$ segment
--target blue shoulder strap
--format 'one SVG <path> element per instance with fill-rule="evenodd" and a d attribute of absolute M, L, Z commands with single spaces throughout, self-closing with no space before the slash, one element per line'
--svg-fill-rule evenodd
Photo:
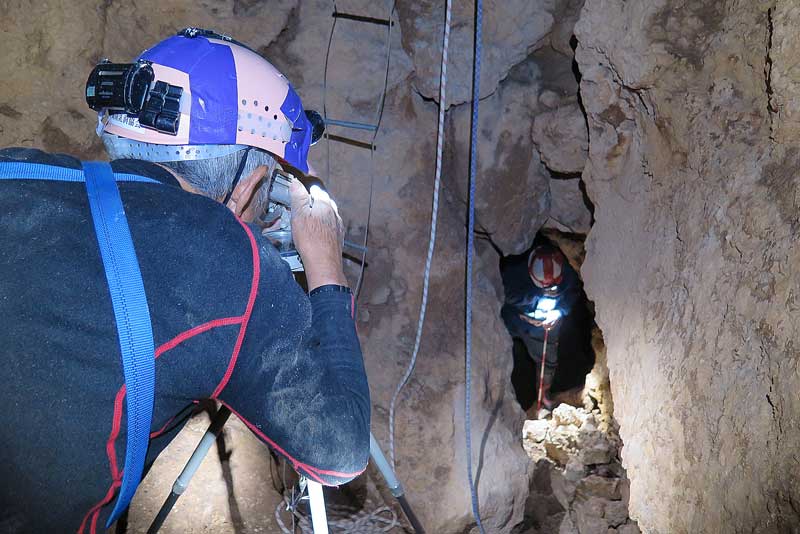
<path fill-rule="evenodd" d="M 94 162 L 84 162 L 83 167 L 86 178 L 86 188 L 113 306 L 121 352 L 126 389 L 127 427 L 127 442 L 123 478 L 118 499 L 105 527 L 108 527 L 127 508 L 141 479 L 148 445 L 153 410 L 155 379 L 155 349 L 149 310 L 138 261 L 119 192 L 112 170 L 108 163 Z"/>
<path fill-rule="evenodd" d="M 116 180 L 159 183 L 155 180 L 133 175 L 113 174 L 110 164 L 99 162 L 83 162 L 83 171 L 46 165 L 16 163 L 0 163 L 0 179 L 14 180 L 27 179 L 79 182 L 85 181 L 87 193 L 112 303 L 122 358 L 126 390 L 127 426 L 127 443 L 122 483 L 115 506 L 106 524 L 107 528 L 127 508 L 141 479 L 148 447 L 154 400 L 155 376 L 155 352 L 151 322 L 139 265 Z"/>

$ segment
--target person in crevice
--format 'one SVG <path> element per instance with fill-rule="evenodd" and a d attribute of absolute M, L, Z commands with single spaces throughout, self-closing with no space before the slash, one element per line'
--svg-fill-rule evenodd
<path fill-rule="evenodd" d="M 535 367 L 535 388 L 539 387 L 541 365 L 544 364 L 544 375 L 541 392 L 543 413 L 536 415 L 541 417 L 549 413 L 557 404 L 551 393 L 558 364 L 560 339 L 562 335 L 576 335 L 570 315 L 576 307 L 580 307 L 581 287 L 579 278 L 558 249 L 547 243 L 534 247 L 530 254 L 504 258 L 501 271 L 505 294 L 505 301 L 501 311 L 501 316 L 511 336 L 522 341 Z M 542 357 L 546 329 L 549 331 L 545 362 Z"/>
<path fill-rule="evenodd" d="M 344 484 L 364 471 L 369 457 L 370 396 L 354 320 L 354 300 L 342 270 L 343 225 L 334 203 L 324 193 L 312 197 L 298 178 L 291 181 L 291 233 L 305 271 L 308 293 L 299 286 L 282 255 L 252 222 L 265 213 L 274 169 L 284 169 L 299 177 L 310 172 L 307 157 L 314 130 L 292 86 L 271 64 L 244 46 L 217 34 L 193 30 L 182 32 L 145 51 L 138 59 L 153 71 L 155 92 L 160 81 L 183 90 L 175 116 L 156 117 L 155 127 L 142 125 L 150 119 L 111 109 L 100 110 L 98 131 L 111 158 L 112 171 L 149 177 L 154 183 L 117 182 L 146 292 L 156 350 L 155 398 L 145 473 L 177 434 L 200 400 L 211 399 L 227 406 L 262 440 L 301 474 L 328 485 Z M 13 177 L 0 180 L 0 359 L 4 367 L 0 377 L 0 442 L 4 447 L 0 468 L 0 533 L 93 533 L 104 529 L 122 480 L 127 436 L 126 391 L 113 309 L 84 183 Z M 14 172 L 82 168 L 78 158 L 26 148 L 0 149 L 0 168 Z"/>

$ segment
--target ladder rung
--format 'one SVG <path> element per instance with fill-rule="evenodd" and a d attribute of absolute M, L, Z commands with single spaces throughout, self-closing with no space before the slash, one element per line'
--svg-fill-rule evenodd
<path fill-rule="evenodd" d="M 390 20 L 353 14 L 335 11 L 331 14 L 335 18 L 340 18 L 362 22 L 369 23 L 386 26 L 393 26 L 394 22 Z"/>
<path fill-rule="evenodd" d="M 329 140 L 339 142 L 360 148 L 376 150 L 376 146 L 369 143 L 360 141 L 345 137 L 331 134 L 325 133 L 325 137 Z"/>
<path fill-rule="evenodd" d="M 326 119 L 326 124 L 329 125 L 338 126 L 348 128 L 363 130 L 373 131 L 377 130 L 377 126 L 369 124 L 356 122 L 339 120 L 331 119 Z"/>

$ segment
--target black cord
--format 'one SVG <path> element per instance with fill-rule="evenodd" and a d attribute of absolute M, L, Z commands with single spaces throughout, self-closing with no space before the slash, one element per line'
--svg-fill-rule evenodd
<path fill-rule="evenodd" d="M 224 199 L 222 203 L 227 204 L 240 180 L 242 174 L 246 165 L 249 153 L 252 147 L 247 147 L 244 151 L 237 170 L 229 190 Z"/>

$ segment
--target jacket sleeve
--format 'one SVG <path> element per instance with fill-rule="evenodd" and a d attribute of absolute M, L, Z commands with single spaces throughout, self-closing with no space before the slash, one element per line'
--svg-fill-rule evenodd
<path fill-rule="evenodd" d="M 298 472 L 316 481 L 329 485 L 336 485 L 349 481 L 365 470 L 369 456 L 370 398 L 366 375 L 353 317 L 353 298 L 349 289 L 333 286 L 322 286 L 307 296 L 295 281 L 290 270 L 270 244 L 259 241 L 260 271 L 258 291 L 239 355 L 229 379 L 218 399 L 231 408 L 259 438 L 288 460 Z"/>

